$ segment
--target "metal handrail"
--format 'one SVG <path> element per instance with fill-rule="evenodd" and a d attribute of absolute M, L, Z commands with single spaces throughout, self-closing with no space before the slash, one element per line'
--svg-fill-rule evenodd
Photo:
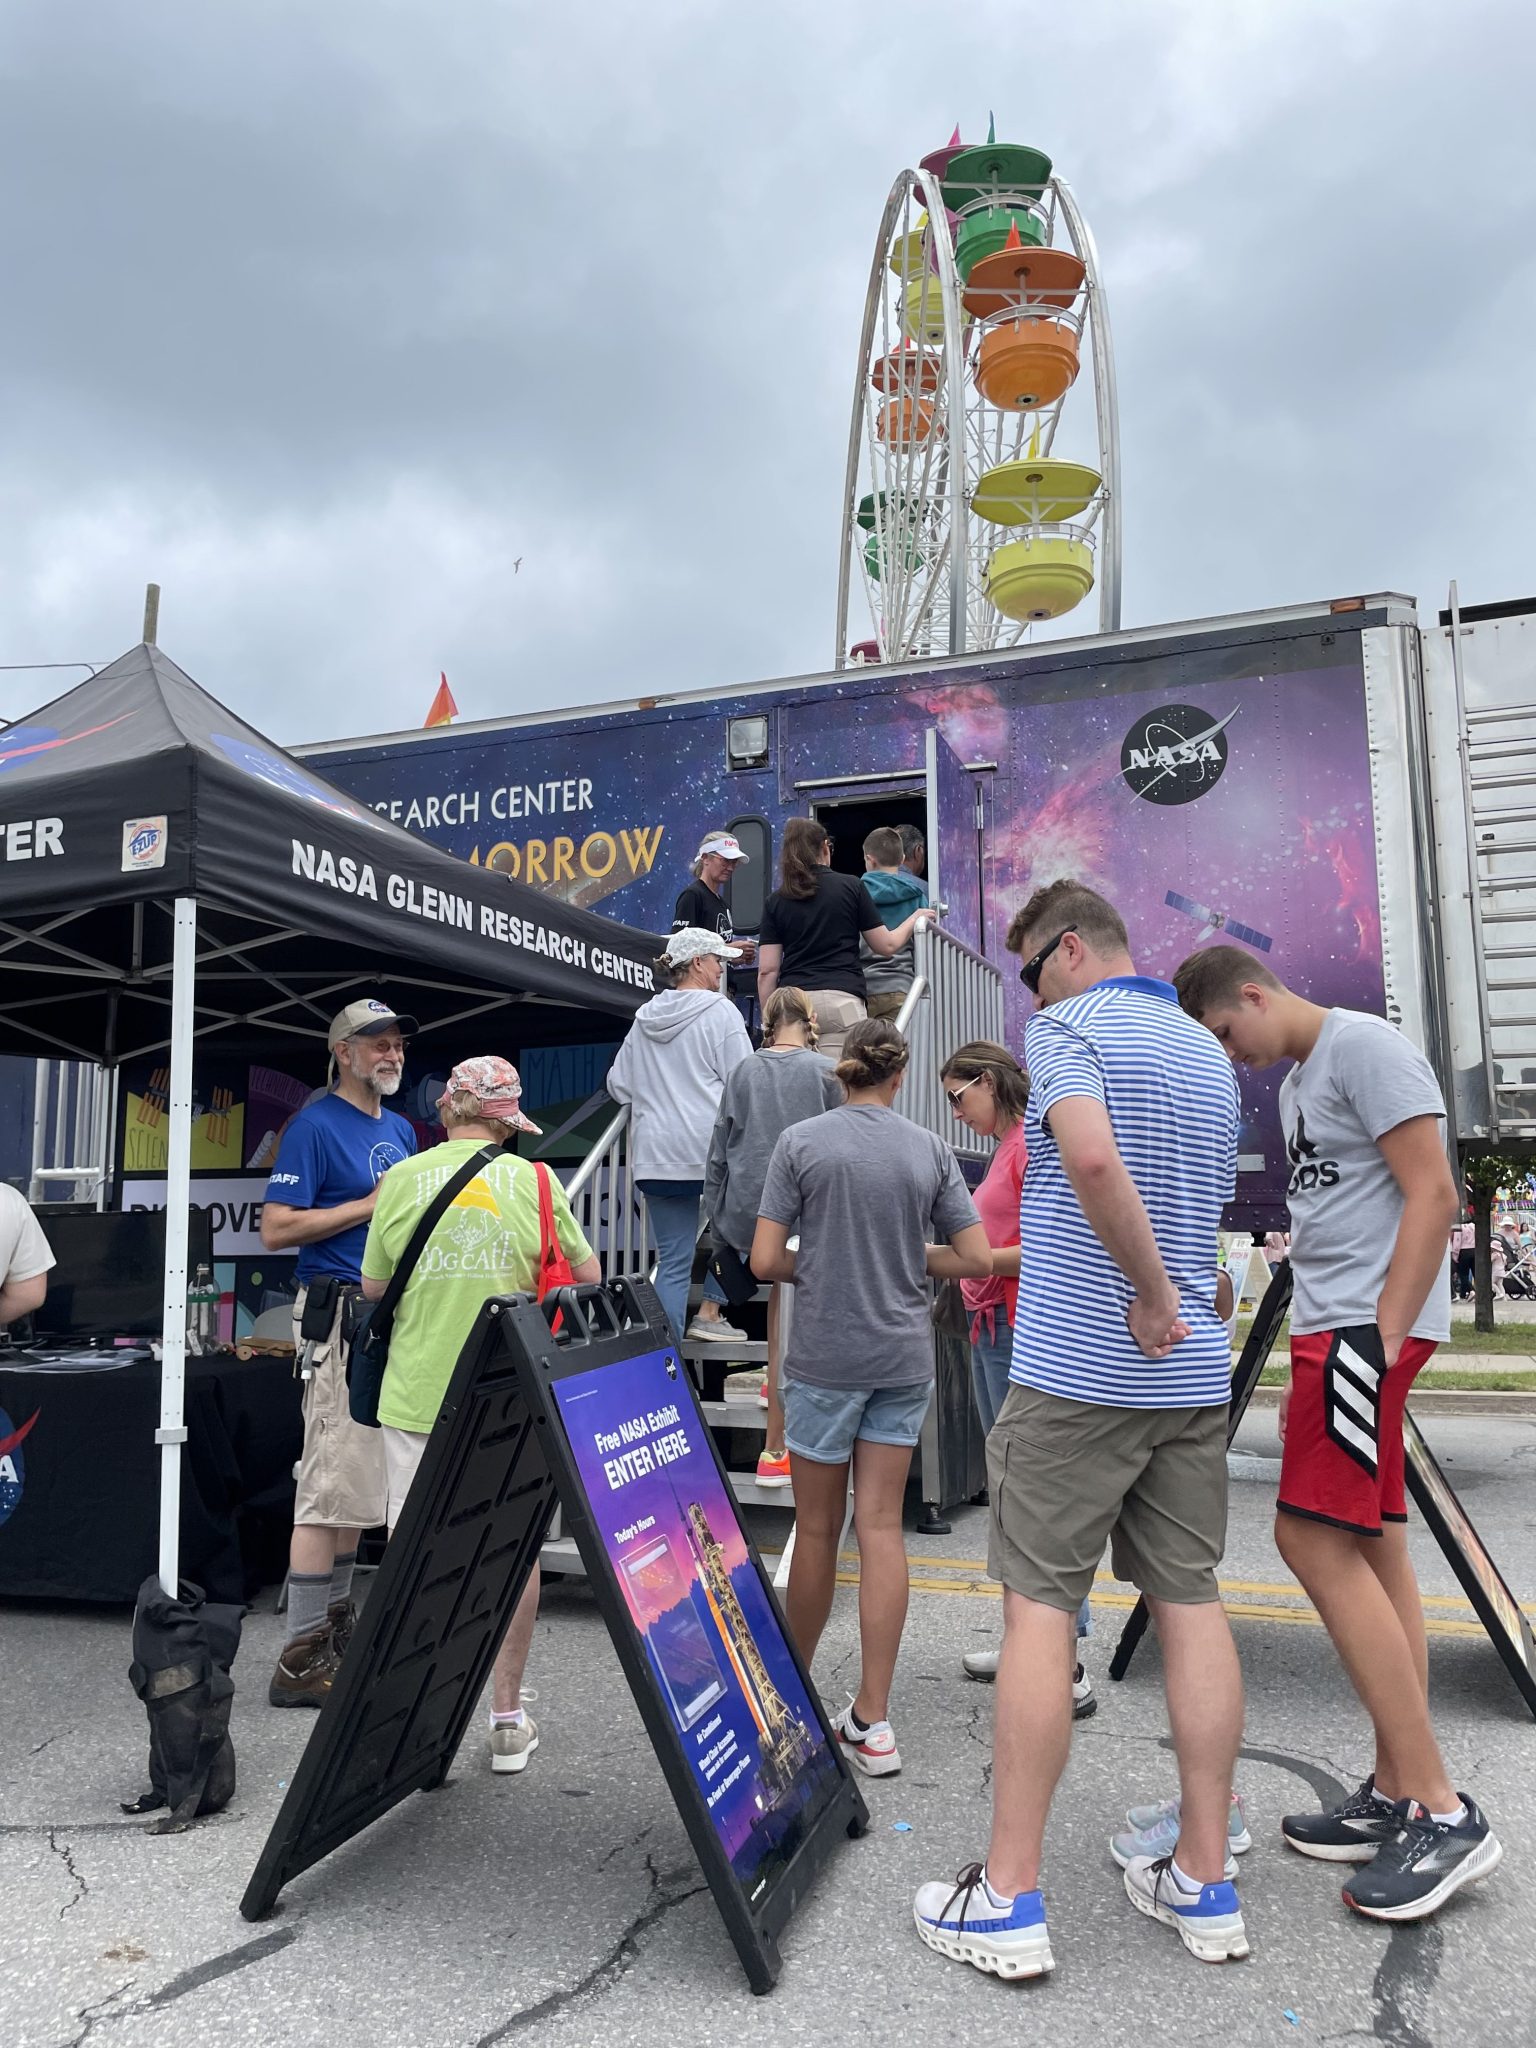
<path fill-rule="evenodd" d="M 636 1186 L 629 1142 L 632 1126 L 631 1105 L 622 1105 L 604 1127 L 565 1189 L 574 1218 L 600 1261 L 604 1278 L 648 1276 L 654 1262 L 647 1210 Z"/>
<path fill-rule="evenodd" d="M 941 1063 L 962 1044 L 979 1038 L 1001 1041 L 1004 1028 L 1003 979 L 997 967 L 941 927 L 924 922 L 914 933 L 914 980 L 895 1022 L 909 1043 L 912 1058 L 896 1105 L 910 1120 L 945 1140 L 960 1158 L 983 1162 L 991 1156 L 992 1144 L 956 1119 L 946 1100 L 940 1078 Z"/>

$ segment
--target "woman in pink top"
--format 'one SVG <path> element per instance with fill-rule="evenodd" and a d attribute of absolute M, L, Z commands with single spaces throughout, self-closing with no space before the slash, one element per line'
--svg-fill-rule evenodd
<path fill-rule="evenodd" d="M 942 1070 L 941 1081 L 955 1117 L 979 1135 L 997 1141 L 985 1176 L 974 1195 L 975 1207 L 994 1251 L 1006 1254 L 989 1277 L 959 1283 L 969 1319 L 974 1396 L 984 1429 L 990 1432 L 1008 1388 L 1012 1356 L 1013 1319 L 1018 1295 L 1018 1256 L 1021 1192 L 1026 1159 L 1023 1118 L 1029 1089 L 1022 1067 L 1003 1046 L 987 1041 L 974 1041 L 955 1051 Z"/>
<path fill-rule="evenodd" d="M 974 1041 L 960 1048 L 946 1062 L 940 1078 L 954 1115 L 979 1135 L 995 1139 L 995 1151 L 973 1200 L 993 1251 L 993 1276 L 960 1283 L 970 1325 L 973 1392 L 983 1427 L 990 1432 L 1009 1386 L 1018 1288 L 1020 1200 L 1027 1159 L 1023 1118 L 1028 1096 L 1027 1076 L 1011 1052 L 993 1041 Z M 1073 1675 L 1074 1718 L 1085 1718 L 1098 1705 L 1081 1662 L 1076 1662 Z M 962 1662 L 967 1675 L 984 1681 L 996 1677 L 998 1650 L 966 1651 Z M 1088 1603 L 1085 1599 L 1076 1625 L 1079 1641 L 1089 1632 Z"/>

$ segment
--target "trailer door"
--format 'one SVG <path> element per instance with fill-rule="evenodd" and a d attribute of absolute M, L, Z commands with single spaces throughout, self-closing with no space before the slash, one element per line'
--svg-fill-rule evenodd
<path fill-rule="evenodd" d="M 945 907 L 944 928 L 978 953 L 986 953 L 986 923 L 982 894 L 982 835 L 984 816 L 981 780 L 964 766 L 935 726 L 926 731 L 927 872 L 930 900 Z"/>

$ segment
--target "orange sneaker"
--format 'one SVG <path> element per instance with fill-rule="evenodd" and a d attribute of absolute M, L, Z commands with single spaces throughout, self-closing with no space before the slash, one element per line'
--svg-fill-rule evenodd
<path fill-rule="evenodd" d="M 791 1471 L 788 1450 L 774 1454 L 765 1449 L 758 1459 L 756 1471 L 757 1485 L 765 1487 L 783 1487 L 791 1484 Z"/>

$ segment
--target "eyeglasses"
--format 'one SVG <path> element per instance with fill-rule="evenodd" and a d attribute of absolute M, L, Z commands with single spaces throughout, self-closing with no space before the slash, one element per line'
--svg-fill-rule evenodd
<path fill-rule="evenodd" d="M 976 1075 L 956 1089 L 944 1089 L 945 1096 L 952 1109 L 958 1112 L 960 1105 L 960 1099 L 969 1088 L 975 1085 L 982 1077 Z"/>
<path fill-rule="evenodd" d="M 1079 928 L 1074 925 L 1066 927 L 1025 963 L 1020 969 L 1019 978 L 1032 995 L 1038 995 L 1041 972 L 1046 962 L 1068 933 L 1076 934 Z"/>

